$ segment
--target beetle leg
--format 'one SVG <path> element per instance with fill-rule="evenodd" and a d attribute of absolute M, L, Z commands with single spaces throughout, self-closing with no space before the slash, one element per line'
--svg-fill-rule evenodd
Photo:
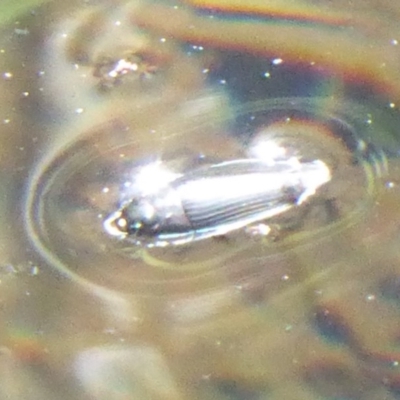
<path fill-rule="evenodd" d="M 217 242 L 224 243 L 228 243 L 230 242 L 230 238 L 225 234 L 221 235 L 217 235 L 212 237 L 213 240 Z"/>
<path fill-rule="evenodd" d="M 280 230 L 288 233 L 298 231 L 301 229 L 313 229 L 337 221 L 340 217 L 340 211 L 337 205 L 336 199 L 332 198 L 318 198 L 320 199 L 315 199 L 304 206 L 301 211 L 299 209 L 297 215 L 293 216 L 289 219 L 283 221 L 279 223 Z"/>

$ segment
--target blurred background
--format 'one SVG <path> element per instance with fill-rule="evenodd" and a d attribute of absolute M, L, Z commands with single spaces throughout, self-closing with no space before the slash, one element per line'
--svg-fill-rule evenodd
<path fill-rule="evenodd" d="M 395 400 L 400 398 L 400 122 L 400 5 L 386 0 L 341 1 L 315 0 L 70 0 L 3 0 L 0 6 L 0 314 L 0 399 L 199 400 Z M 154 160 L 181 174 L 203 165 L 240 159 L 260 149 L 264 157 L 273 143 L 302 160 L 322 160 L 330 171 L 330 182 L 314 195 L 316 201 L 303 213 L 295 209 L 271 221 L 272 234 L 262 238 L 243 229 L 225 236 L 158 248 L 146 247 L 113 239 L 104 231 L 103 220 L 132 195 L 130 188 L 140 167 Z"/>

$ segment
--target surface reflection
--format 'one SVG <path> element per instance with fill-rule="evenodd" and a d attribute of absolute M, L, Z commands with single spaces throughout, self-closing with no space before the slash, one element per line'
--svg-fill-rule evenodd
<path fill-rule="evenodd" d="M 0 149 L 0 179 L 4 195 L 0 197 L 0 247 L 1 321 L 0 397 L 11 399 L 182 399 L 311 400 L 330 399 L 395 400 L 399 393 L 399 228 L 397 222 L 400 174 L 398 31 L 399 6 L 385 2 L 311 2 L 210 0 L 162 1 L 109 0 L 63 3 L 51 0 L 3 27 L 0 39 L 2 145 Z"/>

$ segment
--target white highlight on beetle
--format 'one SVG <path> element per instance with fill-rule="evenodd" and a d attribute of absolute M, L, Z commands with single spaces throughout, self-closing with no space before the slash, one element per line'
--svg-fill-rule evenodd
<path fill-rule="evenodd" d="M 261 140 L 249 150 L 250 155 L 256 158 L 261 160 L 267 164 L 274 165 L 277 160 L 287 159 L 287 153 L 286 148 L 280 146 L 274 138 L 267 140 L 264 138 Z"/>
<path fill-rule="evenodd" d="M 299 177 L 302 184 L 305 189 L 301 196 L 298 198 L 297 203 L 299 205 L 303 203 L 307 198 L 315 194 L 316 190 L 321 186 L 331 180 L 331 173 L 329 168 L 323 161 L 319 160 L 315 160 L 307 163 L 301 163 L 301 172 Z"/>
<path fill-rule="evenodd" d="M 143 196 L 157 193 L 160 190 L 165 187 L 171 182 L 181 176 L 183 175 L 172 172 L 163 166 L 161 161 L 157 162 L 151 163 L 143 166 L 138 172 L 135 178 L 134 186 Z"/>
<path fill-rule="evenodd" d="M 272 167 L 279 165 L 288 167 L 285 172 L 280 172 L 276 174 L 276 178 L 271 180 L 276 181 L 275 185 L 280 184 L 287 184 L 293 180 L 298 180 L 304 190 L 302 194 L 298 199 L 296 203 L 299 205 L 316 192 L 319 187 L 331 180 L 331 172 L 328 166 L 321 160 L 316 160 L 308 162 L 303 162 L 295 155 L 288 154 L 288 148 L 281 145 L 276 137 L 267 138 L 261 134 L 261 139 L 254 143 L 249 151 L 249 155 L 258 159 Z M 271 189 L 277 190 L 277 187 Z"/>
<path fill-rule="evenodd" d="M 184 198 L 193 196 L 200 201 L 208 202 L 217 197 L 223 201 L 226 199 L 239 198 L 242 192 L 251 193 L 255 196 L 266 192 L 278 194 L 284 193 L 286 187 L 300 187 L 303 189 L 302 193 L 296 201 L 297 206 L 301 204 L 311 196 L 315 194 L 316 190 L 331 179 L 330 169 L 322 160 L 316 160 L 309 162 L 302 162 L 296 157 L 291 157 L 287 159 L 266 164 L 272 167 L 270 172 L 264 172 L 249 174 L 237 174 L 234 179 L 228 180 L 225 177 L 215 178 L 211 180 L 200 180 L 186 183 L 183 187 L 179 189 L 180 195 Z M 235 165 L 240 161 L 234 161 Z M 226 162 L 227 165 L 232 162 Z M 242 160 L 246 162 L 249 160 Z"/>
<path fill-rule="evenodd" d="M 121 218 L 122 214 L 122 212 L 118 210 L 110 215 L 110 216 L 103 221 L 103 226 L 105 230 L 109 235 L 122 239 L 126 237 L 126 233 L 124 232 L 127 226 L 127 221 L 123 218 Z"/>

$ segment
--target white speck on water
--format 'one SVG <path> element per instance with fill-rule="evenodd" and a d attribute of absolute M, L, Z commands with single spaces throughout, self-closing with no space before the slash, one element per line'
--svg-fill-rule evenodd
<path fill-rule="evenodd" d="M 3 74 L 3 78 L 6 80 L 11 80 L 13 78 L 13 74 L 10 72 L 4 72 Z"/>
<path fill-rule="evenodd" d="M 289 324 L 285 326 L 285 332 L 290 332 L 293 328 L 294 327 L 290 324 Z"/>
<path fill-rule="evenodd" d="M 102 331 L 106 334 L 113 335 L 115 335 L 117 331 L 116 328 L 112 327 L 104 329 L 104 331 Z"/>
<path fill-rule="evenodd" d="M 272 64 L 275 65 L 279 65 L 283 63 L 283 59 L 279 58 L 276 58 L 272 60 Z"/>
<path fill-rule="evenodd" d="M 27 35 L 30 33 L 28 29 L 27 28 L 23 29 L 15 28 L 14 30 L 15 34 L 22 36 Z"/>
<path fill-rule="evenodd" d="M 33 276 L 37 276 L 39 273 L 39 267 L 37 266 L 33 266 L 31 270 L 31 275 Z"/>
<path fill-rule="evenodd" d="M 376 298 L 376 296 L 372 294 L 370 294 L 366 296 L 366 300 L 369 301 L 374 301 Z"/>
<path fill-rule="evenodd" d="M 394 188 L 395 187 L 395 183 L 391 181 L 390 181 L 386 183 L 386 187 L 390 189 Z"/>

